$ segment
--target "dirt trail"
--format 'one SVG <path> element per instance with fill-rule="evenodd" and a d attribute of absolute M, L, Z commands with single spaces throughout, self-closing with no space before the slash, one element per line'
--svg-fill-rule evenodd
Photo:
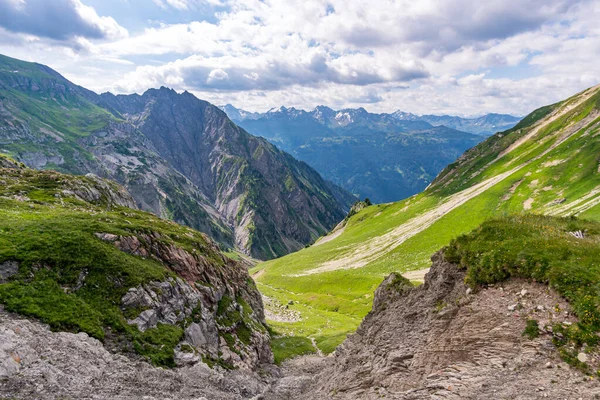
<path fill-rule="evenodd" d="M 522 167 L 518 167 L 509 171 L 487 180 L 451 196 L 441 204 L 434 208 L 412 219 L 383 235 L 373 238 L 359 246 L 351 253 L 338 259 L 326 262 L 319 267 L 315 268 L 293 276 L 304 276 L 309 275 L 342 269 L 349 269 L 360 268 L 380 257 L 383 253 L 400 245 L 408 239 L 424 230 L 448 213 L 492 187 L 514 173 Z"/>
<path fill-rule="evenodd" d="M 580 198 L 573 201 L 554 208 L 545 213 L 549 215 L 561 216 L 574 215 L 585 211 L 591 208 L 600 203 L 600 187 L 596 187 L 596 188 Z"/>
<path fill-rule="evenodd" d="M 402 244 L 407 240 L 428 228 L 444 216 L 474 198 L 478 196 L 531 163 L 545 156 L 579 130 L 569 126 L 563 130 L 560 138 L 541 154 L 505 172 L 490 178 L 462 191 L 450 196 L 435 207 L 426 212 L 413 218 L 385 234 L 373 238 L 356 247 L 352 252 L 337 259 L 326 262 L 315 268 L 292 276 L 304 276 L 343 269 L 354 269 L 363 267 L 379 258 L 386 252 Z M 521 143 L 516 142 L 505 151 L 498 158 L 513 151 L 523 143 L 522 139 L 529 140 L 542 129 L 591 97 L 600 87 L 600 84 L 584 93 L 578 98 L 555 111 L 551 116 L 544 119 L 527 135 L 520 139 Z"/>
<path fill-rule="evenodd" d="M 567 103 L 564 107 L 560 108 L 548 117 L 539 122 L 538 125 L 527 134 L 519 139 L 498 155 L 497 160 L 503 157 L 507 154 L 510 153 L 537 135 L 541 129 L 547 126 L 570 111 L 589 99 L 591 97 L 600 89 L 600 84 L 587 90 L 574 101 L 571 103 Z"/>
<path fill-rule="evenodd" d="M 262 276 L 263 276 L 266 271 L 264 268 L 251 275 L 252 279 L 256 280 Z"/>
<path fill-rule="evenodd" d="M 312 336 L 310 339 L 312 344 L 316 351 L 316 354 L 320 357 L 324 357 L 324 355 L 320 348 L 317 345 L 316 341 Z"/>
<path fill-rule="evenodd" d="M 331 232 L 327 235 L 317 240 L 311 247 L 315 247 L 324 244 L 333 240 L 340 236 L 345 230 L 345 224 L 341 226 L 340 227 L 341 223 Z"/>

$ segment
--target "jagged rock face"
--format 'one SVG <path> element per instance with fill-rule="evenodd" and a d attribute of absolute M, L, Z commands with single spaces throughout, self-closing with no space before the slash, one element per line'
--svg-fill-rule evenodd
<path fill-rule="evenodd" d="M 343 203 L 349 201 L 339 189 L 333 188 L 309 167 L 277 149 L 265 140 L 250 135 L 231 122 L 222 111 L 208 103 L 197 99 L 189 93 L 178 94 L 171 89 L 148 90 L 143 96 L 121 96 L 103 95 L 100 105 L 120 112 L 145 135 L 159 154 L 202 190 L 234 229 L 235 243 L 237 247 L 254 256 L 263 259 L 276 257 L 298 249 L 325 233 L 345 216 Z"/>
<path fill-rule="evenodd" d="M 440 252 L 433 257 L 433 265 L 422 286 L 415 288 L 392 274 L 376 291 L 373 309 L 356 332 L 337 349 L 333 358 L 322 360 L 311 358 L 293 361 L 286 367 L 285 378 L 275 384 L 267 399 L 299 398 L 308 399 L 377 399 L 383 397 L 397 399 L 495 399 L 508 398 L 531 399 L 545 397 L 554 399 L 571 398 L 591 399 L 600 396 L 600 387 L 595 380 L 582 379 L 584 375 L 561 360 L 552 342 L 552 333 L 544 330 L 533 340 L 523 335 L 527 319 L 536 319 L 541 327 L 557 322 L 576 323 L 568 304 L 545 285 L 514 280 L 474 292 L 464 284 L 464 271 L 445 261 Z M 524 307 L 518 310 L 513 305 L 517 301 Z"/>
<path fill-rule="evenodd" d="M 110 204 L 135 209 L 137 208 L 134 200 L 130 194 L 122 187 L 117 185 L 112 184 L 112 182 L 102 179 L 92 174 L 86 174 L 86 178 L 94 184 L 88 185 L 82 185 L 72 186 L 72 191 L 75 196 L 85 201 L 93 204 L 105 201 Z"/>
<path fill-rule="evenodd" d="M 260 295 L 244 268 L 233 261 L 223 259 L 225 266 L 219 269 L 203 254 L 214 254 L 219 250 L 208 242 L 211 251 L 188 251 L 163 241 L 161 235 L 154 233 L 143 233 L 133 236 L 121 236 L 105 233 L 96 233 L 97 237 L 132 255 L 155 259 L 170 268 L 178 276 L 162 282 L 152 282 L 130 289 L 121 300 L 122 308 L 126 314 L 136 313 L 128 322 L 136 325 L 143 332 L 160 324 L 180 325 L 185 328 L 184 340 L 175 349 L 175 361 L 179 364 L 194 364 L 204 359 L 221 360 L 235 368 L 255 369 L 261 364 L 274 362 L 270 346 L 270 338 L 265 327 L 264 312 Z"/>
<path fill-rule="evenodd" d="M 115 399 L 119 400 L 134 399 L 192 399 L 231 400 L 248 399 L 262 392 L 266 385 L 259 377 L 245 370 L 238 370 L 225 373 L 212 370 L 202 363 L 171 370 L 153 367 L 145 362 L 134 362 L 123 356 L 108 352 L 101 342 L 83 333 L 51 332 L 46 325 L 11 315 L 0 309 L 0 397 L 15 399 Z"/>
<path fill-rule="evenodd" d="M 94 154 L 95 161 L 86 163 L 84 170 L 89 170 L 99 175 L 113 179 L 126 187 L 135 199 L 139 208 L 207 233 L 215 240 L 228 246 L 233 246 L 233 235 L 231 227 L 221 221 L 220 216 L 202 192 L 189 180 L 160 157 L 150 141 L 131 124 L 110 122 L 106 127 L 81 140 L 80 143 Z"/>

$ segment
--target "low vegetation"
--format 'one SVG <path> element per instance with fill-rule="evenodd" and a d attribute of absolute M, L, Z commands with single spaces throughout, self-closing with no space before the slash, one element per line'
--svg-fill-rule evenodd
<path fill-rule="evenodd" d="M 315 353 L 315 349 L 310 339 L 303 337 L 286 337 L 285 336 L 272 339 L 271 345 L 274 356 L 275 363 L 279 365 L 284 360 L 297 356 Z"/>

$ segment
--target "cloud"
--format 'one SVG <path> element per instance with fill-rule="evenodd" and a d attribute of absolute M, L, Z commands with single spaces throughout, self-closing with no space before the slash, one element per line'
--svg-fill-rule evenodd
<path fill-rule="evenodd" d="M 78 0 L 0 0 L 0 26 L 8 31 L 16 33 L 23 33 L 59 41 L 66 41 L 78 37 L 82 37 L 90 39 L 117 39 L 127 35 L 127 31 L 123 28 L 111 17 L 100 17 L 93 8 L 85 5 Z"/>
<path fill-rule="evenodd" d="M 115 56 L 165 54 L 191 55 L 160 66 L 142 65 L 118 83 L 117 90 L 139 90 L 146 84 L 159 83 L 164 79 L 183 82 L 187 89 L 240 91 L 251 90 L 276 90 L 296 84 L 311 86 L 327 83 L 363 86 L 387 82 L 409 82 L 426 78 L 436 70 L 446 69 L 450 73 L 460 72 L 467 66 L 484 67 L 517 64 L 528 56 L 519 49 L 500 48 L 497 44 L 519 35 L 534 31 L 558 18 L 581 2 L 574 0 L 549 0 L 540 6 L 537 0 L 526 0 L 516 3 L 494 0 L 478 2 L 472 0 L 440 1 L 375 1 L 371 4 L 338 0 L 306 0 L 301 3 L 266 0 L 228 0 L 228 10 L 219 13 L 217 22 L 209 23 L 205 21 L 168 25 L 147 29 L 141 34 L 106 45 L 102 50 Z M 179 8 L 189 7 L 196 0 L 160 0 L 161 4 Z M 218 79 L 212 75 L 216 69 L 225 73 Z"/>
<path fill-rule="evenodd" d="M 188 10 L 197 6 L 203 3 L 214 6 L 223 6 L 224 4 L 219 0 L 153 0 L 155 4 L 164 9 L 171 7 L 180 10 Z"/>
<path fill-rule="evenodd" d="M 145 88 L 156 86 L 167 80 L 183 83 L 179 89 L 219 91 L 274 90 L 282 89 L 293 85 L 316 86 L 326 83 L 344 84 L 362 86 L 386 82 L 405 82 L 427 77 L 428 73 L 420 62 L 404 62 L 393 60 L 378 63 L 372 56 L 359 54 L 349 55 L 331 58 L 317 52 L 312 55 L 306 54 L 298 59 L 266 56 L 246 57 L 234 57 L 230 56 L 212 57 L 193 56 L 160 66 L 144 66 L 129 74 L 116 84 L 123 91 L 141 91 Z"/>
<path fill-rule="evenodd" d="M 281 105 L 309 108 L 321 103 L 337 108 L 364 106 L 375 113 L 400 109 L 417 113 L 479 114 L 490 111 L 523 114 L 538 106 L 558 100 L 600 81 L 600 65 L 597 61 L 600 39 L 600 0 L 522 0 L 518 2 L 465 0 L 373 0 L 369 2 L 338 0 L 154 0 L 163 10 L 150 6 L 144 18 L 151 17 L 154 22 L 141 21 L 128 36 L 112 17 L 99 17 L 93 9 L 82 4 L 85 0 L 0 0 L 0 44 L 0 51 L 18 57 L 47 63 L 77 82 L 99 91 L 110 90 L 121 93 L 142 92 L 149 88 L 166 85 L 181 91 L 190 90 L 198 96 L 217 103 L 232 103 L 251 110 L 264 110 Z M 6 21 L 26 18 L 21 14 L 27 14 L 27 23 Z M 114 17 L 122 21 L 116 5 Z M 62 15 L 51 20 L 43 15 Z M 10 10 L 12 17 L 7 17 L 3 10 Z"/>

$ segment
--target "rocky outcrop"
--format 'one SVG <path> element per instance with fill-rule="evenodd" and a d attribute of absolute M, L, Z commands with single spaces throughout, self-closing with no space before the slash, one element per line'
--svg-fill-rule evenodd
<path fill-rule="evenodd" d="M 400 276 L 392 275 L 377 289 L 373 309 L 356 332 L 341 345 L 330 359 L 307 358 L 293 361 L 286 366 L 285 377 L 273 386 L 267 399 L 299 398 L 306 399 L 426 399 L 579 398 L 590 399 L 600 396 L 600 386 L 595 379 L 585 377 L 581 372 L 562 361 L 553 343 L 551 330 L 544 328 L 558 322 L 568 324 L 576 322 L 567 303 L 545 285 L 519 280 L 512 280 L 475 291 L 464 284 L 465 272 L 445 261 L 439 252 L 433 258 L 433 265 L 422 286 L 414 288 Z M 527 322 L 534 318 L 540 327 L 539 337 L 531 339 L 524 334 Z M 591 355 L 583 354 L 591 361 Z M 313 374 L 318 378 L 310 379 Z"/>
<path fill-rule="evenodd" d="M 122 187 L 92 174 L 86 174 L 86 184 L 81 180 L 77 181 L 82 183 L 81 185 L 75 184 L 71 185 L 73 194 L 77 197 L 89 203 L 105 203 L 111 205 L 115 205 L 135 209 L 137 208 L 135 201 L 129 193 Z M 69 193 L 65 191 L 62 194 Z"/>
<path fill-rule="evenodd" d="M 7 279 L 15 275 L 18 271 L 19 267 L 19 263 L 15 261 L 7 261 L 0 263 L 0 283 L 4 283 Z"/>
<path fill-rule="evenodd" d="M 8 168 L 0 168 L 0 243 L 0 300 L 9 310 L 48 322 L 55 330 L 82 331 L 102 340 L 111 351 L 170 367 L 200 363 L 230 369 L 254 370 L 273 361 L 261 297 L 245 266 L 223 255 L 219 247 L 204 234 L 140 211 L 123 207 L 135 207 L 132 197 L 119 184 L 94 176 L 73 176 L 51 171 L 39 171 L 20 166 L 7 158 L 0 157 Z M 53 290 L 52 301 L 38 300 Z M 110 232 L 94 232 L 99 225 Z M 104 310 L 91 317 L 96 309 Z M 83 253 L 86 261 L 78 258 Z"/>
<path fill-rule="evenodd" d="M 0 153 L 0 168 L 4 168 L 17 169 L 23 168 L 22 164 L 10 158 L 3 156 Z"/>
<path fill-rule="evenodd" d="M 230 400 L 249 399 L 263 391 L 266 385 L 258 375 L 246 370 L 240 370 L 224 372 L 211 369 L 202 363 L 170 370 L 154 367 L 147 363 L 132 361 L 125 356 L 108 352 L 101 342 L 83 333 L 52 332 L 46 325 L 6 313 L 0 309 L 0 398 L 21 399 L 113 399 L 117 400 L 136 399 L 161 399 Z"/>
<path fill-rule="evenodd" d="M 207 241 L 205 249 L 200 248 L 189 251 L 170 243 L 160 234 L 153 232 L 127 236 L 121 236 L 105 233 L 96 233 L 97 237 L 130 254 L 146 258 L 152 258 L 170 268 L 177 276 L 162 282 L 152 282 L 130 289 L 120 301 L 125 315 L 131 315 L 130 324 L 134 324 L 142 331 L 153 328 L 160 324 L 178 325 L 184 329 L 184 338 L 175 351 L 175 360 L 180 364 L 192 364 L 204 360 L 222 361 L 226 366 L 249 369 L 256 369 L 260 364 L 272 363 L 273 357 L 270 347 L 270 337 L 266 329 L 261 297 L 244 267 L 222 256 L 217 263 L 206 256 L 219 254 L 216 246 Z"/>
<path fill-rule="evenodd" d="M 71 198 L 109 209 L 117 207 L 137 208 L 134 200 L 127 190 L 115 183 L 91 174 L 84 176 L 71 176 L 49 171 L 35 171 L 27 168 L 21 163 L 0 155 L 0 168 L 5 168 L 0 177 L 0 196 L 29 200 L 29 193 L 42 190 L 46 190 L 53 200 L 59 202 L 63 199 Z M 47 202 L 51 201 L 47 198 Z"/>

